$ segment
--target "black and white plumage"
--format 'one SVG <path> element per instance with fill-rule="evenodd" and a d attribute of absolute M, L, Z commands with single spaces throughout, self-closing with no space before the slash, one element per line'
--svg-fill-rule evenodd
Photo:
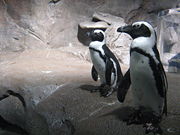
<path fill-rule="evenodd" d="M 89 46 L 90 54 L 93 65 L 91 73 L 93 79 L 96 81 L 98 80 L 98 76 L 100 77 L 101 85 L 100 92 L 102 97 L 103 96 L 109 96 L 117 87 L 122 77 L 122 74 L 120 66 L 118 61 L 114 54 L 111 51 L 106 45 L 105 42 L 105 34 L 102 30 L 98 29 L 96 29 L 90 33 L 91 41 L 90 45 Z M 110 86 L 110 89 L 107 89 L 103 86 Z"/>
<path fill-rule="evenodd" d="M 157 42 L 156 33 L 152 26 L 148 23 L 143 21 L 139 21 L 141 22 L 136 22 L 131 25 L 129 25 L 122 27 L 118 28 L 117 32 L 123 32 L 129 34 L 133 39 L 133 40 L 130 47 L 130 67 L 129 69 L 124 76 L 123 80 L 118 89 L 118 95 L 117 95 L 120 102 L 123 102 L 125 98 L 127 91 L 131 84 L 132 88 L 133 96 L 135 108 L 138 110 L 143 107 L 146 110 L 150 110 L 151 113 L 153 117 L 157 117 L 161 118 L 161 117 L 164 113 L 167 114 L 167 100 L 166 96 L 167 88 L 167 80 L 166 75 L 161 62 L 160 59 L 159 53 L 156 46 Z M 147 130 L 149 130 L 148 128 L 147 126 Z"/>

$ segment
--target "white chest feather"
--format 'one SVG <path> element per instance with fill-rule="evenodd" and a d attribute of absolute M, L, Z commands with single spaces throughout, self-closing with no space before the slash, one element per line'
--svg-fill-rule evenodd
<path fill-rule="evenodd" d="M 100 53 L 96 51 L 92 50 L 90 50 L 90 54 L 92 62 L 96 69 L 98 73 L 103 74 L 104 74 L 105 70 L 105 63 L 101 56 L 100 57 Z"/>
<path fill-rule="evenodd" d="M 100 51 L 102 54 L 103 56 L 105 54 L 103 48 L 102 50 L 102 46 L 106 43 L 103 42 L 95 41 L 93 42 L 91 42 L 89 46 L 90 48 L 94 48 L 96 50 Z"/>
<path fill-rule="evenodd" d="M 155 37 L 153 36 L 151 37 L 141 37 L 134 39 L 132 43 L 131 44 L 131 48 L 139 48 L 145 52 L 146 53 L 151 55 L 154 59 L 157 64 L 158 62 L 158 61 L 155 56 L 155 54 L 153 50 L 153 48 L 155 44 Z"/>
<path fill-rule="evenodd" d="M 164 100 L 159 96 L 158 91 L 156 86 L 156 82 L 154 77 L 153 72 L 150 66 L 149 62 L 149 58 L 143 55 L 136 52 L 132 52 L 131 54 L 130 63 L 130 72 L 132 85 L 132 89 L 133 93 L 135 106 L 139 107 L 142 106 L 146 108 L 148 108 L 154 111 L 156 114 L 160 114 L 162 111 Z"/>
<path fill-rule="evenodd" d="M 105 54 L 103 49 L 102 48 L 103 44 L 104 46 L 104 42 L 103 42 L 93 41 L 95 42 L 90 42 L 92 43 L 88 46 L 91 48 L 92 48 L 94 49 L 90 49 L 90 54 L 92 62 L 100 77 L 102 83 L 103 83 L 107 82 L 105 80 L 105 63 L 102 57 Z"/>
<path fill-rule="evenodd" d="M 100 42 L 97 41 L 93 42 L 92 42 L 89 47 L 90 47 L 90 54 L 92 62 L 99 75 L 101 83 L 106 83 L 106 76 L 105 78 L 106 70 L 106 63 L 103 58 L 105 54 L 105 53 L 102 47 L 104 44 L 104 42 Z M 116 85 L 117 79 L 117 69 L 116 65 L 117 66 L 113 59 L 110 58 L 111 62 L 112 61 L 115 71 L 115 73 L 112 72 L 111 75 L 111 83 L 112 87 L 116 87 L 117 83 Z"/>

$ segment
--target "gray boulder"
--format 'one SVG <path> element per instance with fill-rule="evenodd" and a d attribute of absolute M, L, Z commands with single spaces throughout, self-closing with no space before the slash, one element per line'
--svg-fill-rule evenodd
<path fill-rule="evenodd" d="M 58 90 L 59 87 L 55 85 L 49 85 L 45 86 L 30 87 L 20 90 L 13 90 L 19 93 L 24 99 L 26 103 L 26 107 L 25 108 L 17 97 L 11 96 L 5 99 L 0 102 L 0 111 L 1 109 L 0 115 L 3 119 L 7 121 L 13 129 L 13 130 L 7 128 L 4 130 L 10 131 L 16 133 L 32 135 L 37 135 L 41 134 L 46 135 L 58 135 L 60 134 L 65 135 L 69 135 L 73 134 L 74 130 L 73 126 L 66 115 L 65 109 L 63 105 L 60 102 L 59 106 L 56 106 L 56 101 L 53 101 L 51 105 L 49 102 L 44 102 L 45 99 L 55 91 Z M 1 123 L 2 125 L 2 120 Z"/>

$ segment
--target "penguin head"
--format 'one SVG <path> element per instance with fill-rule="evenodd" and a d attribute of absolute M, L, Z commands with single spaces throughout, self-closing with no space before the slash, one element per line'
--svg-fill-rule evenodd
<path fill-rule="evenodd" d="M 91 41 L 95 41 L 104 42 L 105 40 L 105 35 L 104 31 L 103 31 L 99 29 L 96 29 L 92 31 L 89 36 L 90 36 L 91 40 Z"/>
<path fill-rule="evenodd" d="M 152 26 L 148 23 L 144 21 L 138 21 L 140 22 L 136 22 L 130 25 L 125 26 L 121 27 L 120 26 L 117 30 L 117 32 L 123 32 L 128 34 L 134 39 L 141 37 L 152 37 L 150 36 L 154 35 L 154 30 Z"/>

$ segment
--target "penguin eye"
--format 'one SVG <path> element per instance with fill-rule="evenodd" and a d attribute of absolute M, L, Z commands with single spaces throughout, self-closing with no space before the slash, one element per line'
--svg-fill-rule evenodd
<path fill-rule="evenodd" d="M 133 25 L 133 28 L 137 29 L 141 27 L 142 26 L 138 24 L 134 24 L 136 25 Z"/>

